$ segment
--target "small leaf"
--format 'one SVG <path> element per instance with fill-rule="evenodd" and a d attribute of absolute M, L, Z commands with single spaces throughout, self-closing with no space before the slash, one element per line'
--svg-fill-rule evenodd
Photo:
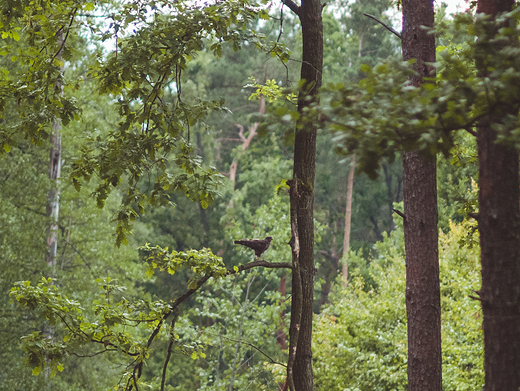
<path fill-rule="evenodd" d="M 197 358 L 197 352 L 194 351 L 191 355 L 191 358 L 194 360 L 198 359 Z"/>
<path fill-rule="evenodd" d="M 38 376 L 41 370 L 42 369 L 38 366 L 39 367 L 35 367 L 32 372 L 32 373 L 34 376 Z"/>
<path fill-rule="evenodd" d="M 4 143 L 4 144 L 3 148 L 6 153 L 9 153 L 10 151 L 10 145 L 8 143 Z"/>

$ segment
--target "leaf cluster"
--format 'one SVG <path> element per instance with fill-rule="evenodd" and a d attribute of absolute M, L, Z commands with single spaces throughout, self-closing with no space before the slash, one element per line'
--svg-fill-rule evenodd
<path fill-rule="evenodd" d="M 23 348 L 27 355 L 26 361 L 36 376 L 45 366 L 50 366 L 52 372 L 63 370 L 62 360 L 69 354 L 81 357 L 89 357 L 109 352 L 118 352 L 131 357 L 134 363 L 140 363 L 148 357 L 148 350 L 145 343 L 133 329 L 140 325 L 144 325 L 148 328 L 154 328 L 163 321 L 163 316 L 171 310 L 166 303 L 160 301 L 152 302 L 141 300 L 132 302 L 121 296 L 119 301 L 113 301 L 125 290 L 109 278 L 97 280 L 101 291 L 97 299 L 92 304 L 92 311 L 81 306 L 79 302 L 70 299 L 61 293 L 51 278 L 43 279 L 35 287 L 28 281 L 19 282 L 11 289 L 10 298 L 17 301 L 19 305 L 37 313 L 39 317 L 47 320 L 54 330 L 53 337 L 49 339 L 38 330 L 23 338 Z M 92 345 L 99 346 L 98 350 L 93 351 Z"/>

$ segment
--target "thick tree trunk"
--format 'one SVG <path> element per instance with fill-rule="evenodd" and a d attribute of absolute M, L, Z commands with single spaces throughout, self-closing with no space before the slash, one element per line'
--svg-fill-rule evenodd
<path fill-rule="evenodd" d="M 315 160 L 317 127 L 304 119 L 298 122 L 295 137 L 294 167 L 293 178 L 291 182 L 291 213 L 293 269 L 292 277 L 293 295 L 293 306 L 295 303 L 294 288 L 301 285 L 301 303 L 291 307 L 290 346 L 290 354 L 294 355 L 294 363 L 290 357 L 288 368 L 288 378 L 290 386 L 298 391 L 313 391 L 312 348 L 311 350 L 315 268 L 314 261 L 314 223 L 313 219 L 314 195 Z M 322 7 L 319 0 L 305 0 L 298 8 L 291 2 L 290 8 L 296 11 L 301 22 L 303 43 L 302 58 L 301 79 L 306 81 L 307 88 L 301 90 L 298 100 L 298 111 L 303 112 L 304 108 L 314 101 L 322 80 L 323 56 L 323 29 L 321 13 Z M 295 310 L 300 311 L 300 315 L 293 318 Z"/>
<path fill-rule="evenodd" d="M 480 235 L 482 274 L 482 286 L 479 292 L 483 310 L 485 385 L 485 391 L 516 391 L 520 389 L 520 257 L 519 156 L 517 151 L 505 145 L 496 144 L 497 133 L 492 129 L 493 122 L 499 122 L 502 116 L 501 112 L 480 121 L 477 127 L 477 139 L 479 163 L 479 213 L 478 222 Z M 493 15 L 510 10 L 515 2 L 511 0 L 501 1 L 479 0 L 477 11 Z M 486 65 L 477 61 L 480 75 L 485 76 L 488 72 Z M 483 47 L 484 55 L 492 55 L 493 48 Z"/>
<path fill-rule="evenodd" d="M 440 391 L 442 387 L 442 371 L 439 270 L 438 255 L 438 222 L 436 180 L 436 159 L 424 160 L 416 151 L 404 152 L 403 159 L 404 225 L 406 260 L 406 301 L 408 325 L 408 390 L 413 391 Z M 426 62 L 435 62 L 435 41 L 434 34 L 429 34 L 422 26 L 433 27 L 434 21 L 433 3 L 429 0 L 403 0 L 403 30 L 402 37 L 403 59 L 416 58 L 415 69 L 420 75 L 411 80 L 415 85 L 421 84 L 423 76 L 432 76 Z"/>

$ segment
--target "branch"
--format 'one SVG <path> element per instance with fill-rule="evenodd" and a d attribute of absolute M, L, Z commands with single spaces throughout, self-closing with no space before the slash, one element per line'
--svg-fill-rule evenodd
<path fill-rule="evenodd" d="M 175 311 L 174 317 L 171 324 L 170 335 L 170 342 L 168 346 L 167 352 L 167 356 L 163 367 L 163 370 L 161 382 L 161 391 L 164 391 L 165 380 L 167 371 L 167 366 L 169 362 L 171 356 L 173 345 L 175 340 L 174 327 L 179 315 L 179 310 Z"/>
<path fill-rule="evenodd" d="M 363 14 L 366 16 L 374 20 L 379 23 L 388 30 L 394 34 L 400 39 L 402 39 L 401 34 L 398 32 L 393 28 L 387 25 L 376 17 L 369 14 Z"/>
<path fill-rule="evenodd" d="M 243 344 L 249 346 L 257 351 L 268 359 L 271 363 L 285 367 L 287 367 L 287 365 L 276 361 L 274 359 L 264 352 L 259 348 L 251 343 L 242 341 L 239 341 Z M 234 342 L 239 342 L 238 340 L 229 337 L 223 336 L 218 336 L 220 337 L 227 340 Z"/>
<path fill-rule="evenodd" d="M 161 328 L 163 323 L 177 308 L 181 304 L 186 300 L 202 286 L 212 275 L 208 274 L 198 280 L 195 287 L 190 289 L 176 300 L 172 305 L 167 313 L 165 313 L 159 323 L 154 330 L 152 334 L 149 338 L 147 343 L 147 347 L 150 347 L 153 340 L 159 332 Z M 264 260 L 259 260 L 250 263 L 238 266 L 237 270 L 233 269 L 228 269 L 224 276 L 232 275 L 236 274 L 242 271 L 261 266 L 268 268 L 292 268 L 292 265 L 289 263 L 276 263 L 268 262 Z"/>
<path fill-rule="evenodd" d="M 396 209 L 392 209 L 392 211 L 399 215 L 399 216 L 403 218 L 404 221 L 406 218 L 405 214 L 402 212 Z"/>
<path fill-rule="evenodd" d="M 259 260 L 250 263 L 238 266 L 238 270 L 236 271 L 233 269 L 228 269 L 227 273 L 225 274 L 226 276 L 236 274 L 242 271 L 261 266 L 263 267 L 270 268 L 285 268 L 292 269 L 292 264 L 283 262 L 277 263 L 270 262 L 263 260 Z"/>
<path fill-rule="evenodd" d="M 71 18 L 66 34 L 61 43 L 60 47 L 53 57 L 52 59 L 59 57 L 64 47 L 67 40 L 73 23 L 75 18 L 75 15 L 78 10 L 76 7 L 72 12 L 71 14 Z M 60 32 L 59 30 L 58 33 Z"/>
<path fill-rule="evenodd" d="M 300 8 L 294 1 L 290 0 L 282 0 L 282 2 L 283 4 L 288 6 L 291 11 L 298 16 L 300 16 Z"/>
<path fill-rule="evenodd" d="M 194 293 L 208 280 L 212 277 L 212 274 L 208 274 L 198 280 L 195 287 L 188 290 L 171 305 L 170 310 L 163 315 L 158 324 L 153 331 L 146 344 L 146 348 L 150 347 L 155 338 L 159 333 L 165 321 L 172 313 L 176 312 L 178 307 Z M 233 275 L 245 270 L 260 266 L 268 268 L 292 268 L 292 264 L 288 263 L 274 263 L 263 260 L 259 260 L 250 263 L 238 266 L 236 269 L 228 269 L 224 275 L 224 276 Z M 135 375 L 135 370 L 138 370 L 137 379 L 141 378 L 142 368 L 145 361 L 141 361 L 134 369 L 134 377 Z M 176 316 L 171 324 L 174 325 L 176 318 Z M 135 383 L 136 388 L 137 390 L 137 385 Z"/>

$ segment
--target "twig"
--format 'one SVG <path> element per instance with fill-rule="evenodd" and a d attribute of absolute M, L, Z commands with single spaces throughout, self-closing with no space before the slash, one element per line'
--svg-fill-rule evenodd
<path fill-rule="evenodd" d="M 401 34 L 398 32 L 393 28 L 387 25 L 376 17 L 369 14 L 363 14 L 366 16 L 374 20 L 379 23 L 388 30 L 394 34 L 400 39 L 402 39 Z"/>

